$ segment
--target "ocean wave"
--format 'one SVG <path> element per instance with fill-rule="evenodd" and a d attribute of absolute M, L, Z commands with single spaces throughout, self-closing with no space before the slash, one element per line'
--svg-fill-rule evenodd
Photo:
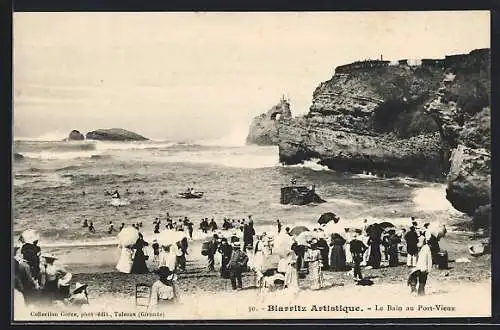
<path fill-rule="evenodd" d="M 346 205 L 362 205 L 363 203 L 350 199 L 342 198 L 327 198 L 326 201 L 330 203 L 334 203 Z"/>
<path fill-rule="evenodd" d="M 25 158 L 31 159 L 46 160 L 61 160 L 82 159 L 89 158 L 101 155 L 95 151 L 84 151 L 64 152 L 60 152 L 42 151 L 40 152 L 25 152 L 24 154 Z"/>
<path fill-rule="evenodd" d="M 175 163 L 183 163 L 206 164 L 218 165 L 228 167 L 253 169 L 260 168 L 270 168 L 279 165 L 278 155 L 276 147 L 261 147 L 246 146 L 242 147 L 206 147 L 201 149 L 188 147 L 187 150 L 180 148 L 173 148 L 172 152 L 164 154 L 155 155 L 148 160 L 152 161 Z"/>
<path fill-rule="evenodd" d="M 314 159 L 307 160 L 300 164 L 290 165 L 285 165 L 285 167 L 296 168 L 306 168 L 315 171 L 332 171 L 326 166 L 319 164 L 320 160 L 321 159 L 316 159 L 312 158 Z"/>
<path fill-rule="evenodd" d="M 426 187 L 415 189 L 412 200 L 417 210 L 428 212 L 444 211 L 449 212 L 454 214 L 456 213 L 461 213 L 452 207 L 451 203 L 446 199 L 446 184 L 437 184 L 429 187 Z"/>

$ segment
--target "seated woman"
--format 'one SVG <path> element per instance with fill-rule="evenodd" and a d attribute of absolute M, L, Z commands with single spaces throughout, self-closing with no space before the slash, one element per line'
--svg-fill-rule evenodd
<path fill-rule="evenodd" d="M 71 296 L 66 300 L 67 304 L 74 306 L 80 306 L 89 304 L 88 297 L 87 288 L 87 284 L 82 284 L 78 282 L 77 281 L 75 288 L 72 293 Z"/>
<path fill-rule="evenodd" d="M 151 291 L 150 300 L 148 310 L 152 310 L 160 308 L 173 303 L 177 300 L 177 296 L 175 287 L 174 282 L 177 278 L 169 268 L 165 266 L 161 266 L 157 271 L 159 278 L 152 286 Z"/>
<path fill-rule="evenodd" d="M 53 255 L 43 255 L 45 262 L 41 270 L 42 275 L 43 297 L 47 303 L 51 303 L 57 300 L 62 300 L 68 296 L 64 296 L 68 293 L 61 290 L 67 285 L 62 285 L 68 283 L 71 278 L 71 274 L 66 271 L 62 266 L 54 263 L 57 258 Z"/>

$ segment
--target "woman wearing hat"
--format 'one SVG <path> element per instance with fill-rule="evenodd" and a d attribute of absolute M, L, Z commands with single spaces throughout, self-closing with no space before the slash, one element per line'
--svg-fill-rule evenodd
<path fill-rule="evenodd" d="M 74 306 L 80 306 L 84 305 L 89 304 L 88 297 L 87 288 L 87 284 L 83 284 L 79 282 L 77 282 L 75 286 L 75 288 L 72 293 L 68 300 L 69 303 Z"/>
<path fill-rule="evenodd" d="M 312 238 L 309 248 L 306 254 L 306 259 L 309 263 L 309 269 L 312 281 L 311 289 L 316 290 L 323 288 L 323 277 L 321 269 L 321 254 L 318 248 L 318 241 L 316 238 Z"/>
<path fill-rule="evenodd" d="M 43 295 L 46 300 L 50 303 L 56 300 L 62 300 L 68 297 L 62 295 L 60 288 L 65 286 L 69 282 L 68 277 L 70 278 L 71 274 L 66 271 L 62 266 L 54 263 L 57 257 L 52 254 L 47 254 L 42 256 L 45 262 L 41 270 L 42 276 Z"/>
<path fill-rule="evenodd" d="M 23 244 L 21 248 L 21 253 L 28 264 L 30 266 L 31 274 L 36 281 L 41 282 L 40 271 L 40 262 L 41 250 L 37 243 L 39 239 L 38 235 L 35 231 L 31 230 L 26 230 L 21 234 L 20 240 Z"/>
<path fill-rule="evenodd" d="M 152 286 L 148 310 L 153 310 L 160 307 L 168 305 L 176 301 L 177 297 L 174 282 L 176 279 L 176 277 L 168 267 L 162 266 L 155 272 L 158 274 L 159 278 Z"/>

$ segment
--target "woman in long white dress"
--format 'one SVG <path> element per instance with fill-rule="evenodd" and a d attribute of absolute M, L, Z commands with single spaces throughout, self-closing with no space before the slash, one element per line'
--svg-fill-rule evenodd
<path fill-rule="evenodd" d="M 166 246 L 161 246 L 161 250 L 159 255 L 159 259 L 158 266 L 160 267 L 165 266 L 163 267 L 168 267 L 171 271 L 175 271 L 177 262 L 177 248 L 175 244 L 170 245 Z"/>
<path fill-rule="evenodd" d="M 120 257 L 116 266 L 116 268 L 119 272 L 124 273 L 131 273 L 132 265 L 133 264 L 134 250 L 129 246 L 123 246 L 119 245 L 119 248 L 121 248 L 121 252 Z"/>
<path fill-rule="evenodd" d="M 291 291 L 295 291 L 295 292 L 299 290 L 299 283 L 298 272 L 296 267 L 297 259 L 297 255 L 292 251 L 290 251 L 287 256 L 286 261 L 287 259 L 287 267 L 285 275 L 285 288 L 289 289 Z"/>

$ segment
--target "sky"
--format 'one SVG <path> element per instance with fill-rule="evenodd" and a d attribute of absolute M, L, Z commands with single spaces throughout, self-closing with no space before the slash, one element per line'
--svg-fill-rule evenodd
<path fill-rule="evenodd" d="M 290 99 L 293 115 L 305 114 L 311 104 L 313 91 L 322 82 L 330 79 L 336 66 L 358 60 L 383 58 L 388 60 L 430 58 L 442 58 L 447 54 L 467 53 L 473 49 L 490 47 L 490 17 L 487 11 L 448 12 L 372 12 L 194 13 L 14 13 L 13 29 L 14 137 L 65 136 L 74 128 L 84 132 L 99 128 L 119 127 L 131 130 L 153 139 L 194 139 L 217 138 L 240 133 L 245 136 L 252 118 L 268 110 L 284 95 Z"/>

